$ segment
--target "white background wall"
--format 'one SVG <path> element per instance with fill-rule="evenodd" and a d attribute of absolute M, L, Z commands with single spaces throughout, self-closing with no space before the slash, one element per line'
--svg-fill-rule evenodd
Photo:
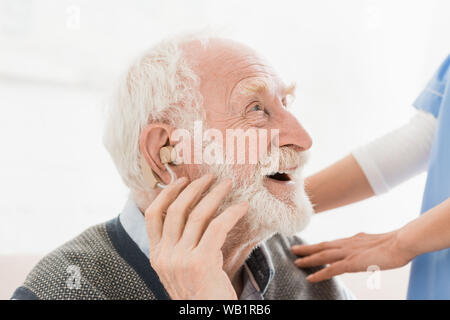
<path fill-rule="evenodd" d="M 101 142 L 102 126 L 102 110 L 105 99 L 117 76 L 126 68 L 128 61 L 156 41 L 170 34 L 208 27 L 251 45 L 268 58 L 287 81 L 296 81 L 298 88 L 295 113 L 314 138 L 313 155 L 306 171 L 312 173 L 347 154 L 355 147 L 406 122 L 413 113 L 411 104 L 441 61 L 450 52 L 450 0 L 403 0 L 229 1 L 134 0 L 122 1 L 0 0 L 0 254 L 43 254 L 76 235 L 90 225 L 113 217 L 119 213 L 128 195 Z M 425 176 L 422 175 L 393 190 L 390 194 L 315 217 L 303 236 L 312 242 L 353 235 L 358 232 L 383 232 L 399 227 L 418 215 Z M 407 269 L 401 284 L 394 287 L 399 290 L 394 297 L 403 297 Z M 365 297 L 383 297 L 381 292 Z M 360 277 L 358 287 L 366 280 Z"/>

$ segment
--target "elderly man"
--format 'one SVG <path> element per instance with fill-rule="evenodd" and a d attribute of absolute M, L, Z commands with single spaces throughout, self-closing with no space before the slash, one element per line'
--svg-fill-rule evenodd
<path fill-rule="evenodd" d="M 340 299 L 347 298 L 345 291 L 334 279 L 312 284 L 305 278 L 318 269 L 300 269 L 294 263 L 295 257 L 290 250 L 291 245 L 303 243 L 294 234 L 306 226 L 313 211 L 304 189 L 301 171 L 311 139 L 295 117 L 287 110 L 289 97 L 293 90 L 282 82 L 273 69 L 250 48 L 228 39 L 193 37 L 176 38 L 159 43 L 131 66 L 120 85 L 110 109 L 105 135 L 105 143 L 125 183 L 130 189 L 130 199 L 119 216 L 111 221 L 92 227 L 43 258 L 13 295 L 14 299 Z M 209 140 L 215 148 L 214 161 L 205 161 L 207 147 L 199 143 L 195 125 L 200 123 L 212 133 Z M 257 136 L 257 148 L 249 130 L 265 133 Z M 249 142 L 242 146 L 233 145 L 237 137 Z M 226 144 L 226 162 L 220 154 Z M 244 154 L 245 162 L 235 161 L 240 154 Z M 256 149 L 258 161 L 249 160 Z M 200 132 L 200 140 L 207 135 Z"/>

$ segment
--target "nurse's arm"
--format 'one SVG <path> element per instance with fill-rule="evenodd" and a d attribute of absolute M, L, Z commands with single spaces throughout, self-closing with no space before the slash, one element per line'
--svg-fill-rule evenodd
<path fill-rule="evenodd" d="M 374 193 L 363 171 L 353 156 L 350 153 L 349 155 L 317 173 L 307 178 L 305 182 L 305 189 L 311 200 L 314 205 L 315 212 L 317 213 L 343 206 L 372 197 Z"/>
<path fill-rule="evenodd" d="M 432 114 L 419 110 L 406 124 L 356 149 L 348 156 L 306 179 L 306 190 L 315 206 L 315 212 L 321 212 L 363 200 L 374 195 L 379 195 L 388 191 L 397 185 L 422 172 L 427 168 L 428 160 L 433 139 L 437 125 L 437 121 Z"/>
<path fill-rule="evenodd" d="M 407 224 L 399 232 L 399 240 L 402 247 L 410 251 L 415 256 L 429 252 L 450 248 L 450 198 L 449 198 L 423 214 L 418 218 Z"/>
<path fill-rule="evenodd" d="M 292 247 L 292 252 L 301 257 L 295 261 L 296 265 L 302 268 L 307 268 L 320 265 L 328 264 L 330 265 L 309 276 L 307 280 L 313 282 L 323 281 L 339 274 L 355 272 L 367 271 L 370 266 L 376 266 L 383 270 L 397 268 L 405 265 L 417 256 L 429 252 L 450 248 L 450 198 L 449 198 L 398 230 L 382 234 L 369 234 L 361 233 L 349 238 L 342 239 L 310 245 L 301 245 Z"/>

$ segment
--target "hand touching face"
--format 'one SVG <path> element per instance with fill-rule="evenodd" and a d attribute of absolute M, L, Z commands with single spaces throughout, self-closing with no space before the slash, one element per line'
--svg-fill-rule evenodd
<path fill-rule="evenodd" d="M 221 203 L 231 189 L 232 184 L 230 179 L 223 180 L 209 191 L 214 179 L 213 175 L 207 174 L 189 184 L 187 178 L 181 178 L 161 191 L 145 212 L 146 223 L 150 246 L 150 262 L 168 293 L 172 299 L 237 299 L 236 293 L 229 278 L 223 269 L 223 257 L 221 249 L 228 233 L 242 216 L 247 212 L 248 204 L 244 202 L 231 206 L 214 218 L 215 214 Z"/>

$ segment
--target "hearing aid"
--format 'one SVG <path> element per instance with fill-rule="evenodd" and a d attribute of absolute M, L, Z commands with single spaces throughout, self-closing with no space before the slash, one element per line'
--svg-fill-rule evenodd
<path fill-rule="evenodd" d="M 155 174 L 148 164 L 143 156 L 141 156 L 140 163 L 144 179 L 149 185 L 153 189 L 157 187 L 161 188 L 165 188 L 168 186 L 162 182 Z M 171 176 L 171 180 L 169 184 L 173 183 L 176 179 L 176 175 L 170 167 L 169 164 L 175 162 L 174 155 L 174 148 L 171 146 L 165 146 L 160 149 L 159 155 L 162 163 L 165 167 Z"/>

